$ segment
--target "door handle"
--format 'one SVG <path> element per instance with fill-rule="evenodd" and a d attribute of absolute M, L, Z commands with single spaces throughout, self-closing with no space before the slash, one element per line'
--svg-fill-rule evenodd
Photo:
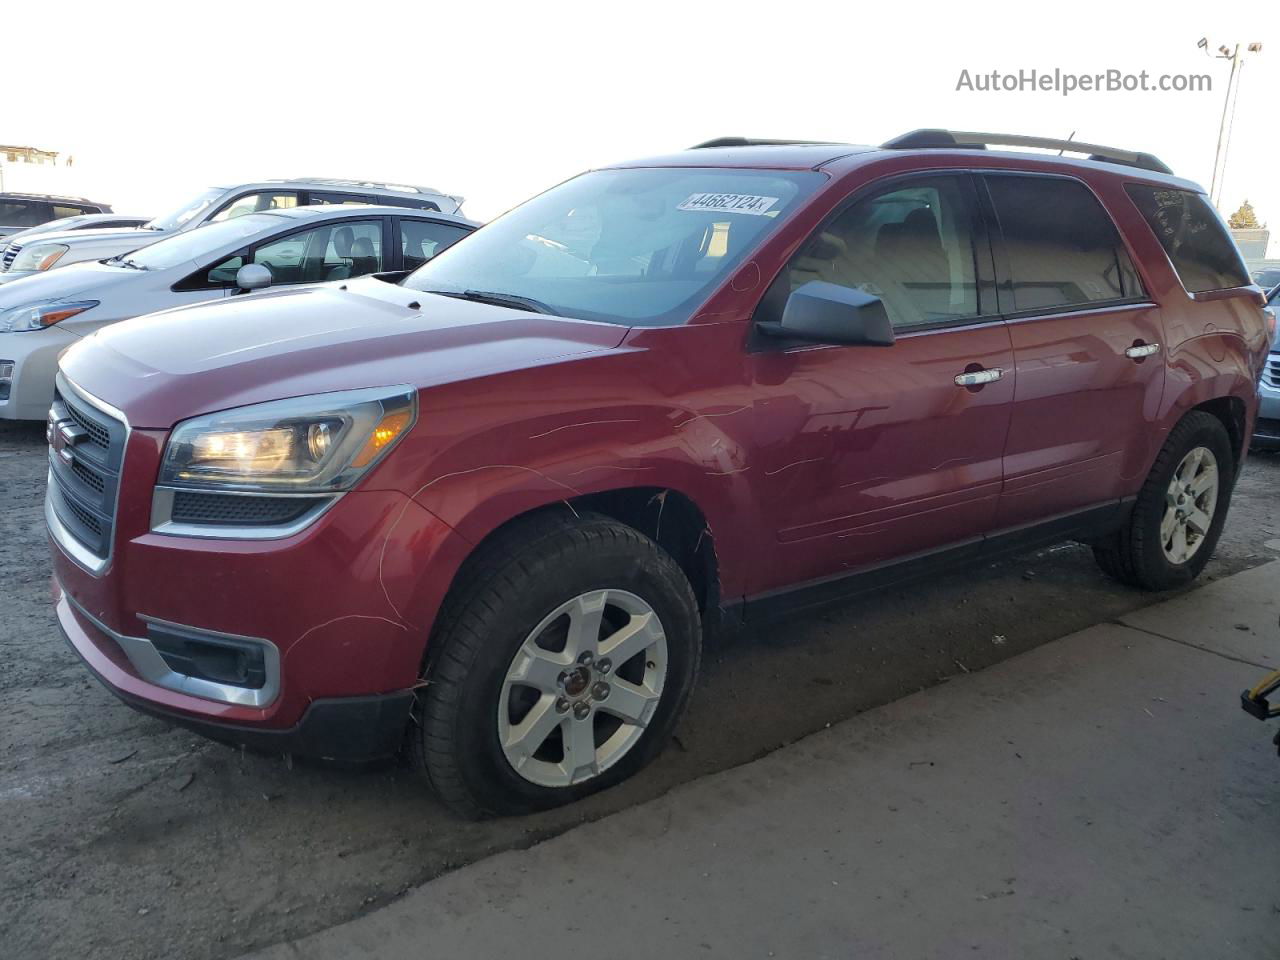
<path fill-rule="evenodd" d="M 1156 354 L 1160 349 L 1160 344 L 1156 343 L 1148 344 L 1136 344 L 1124 350 L 1124 354 L 1131 359 L 1137 360 Z"/>
<path fill-rule="evenodd" d="M 1000 380 L 1003 376 L 1003 370 L 999 367 L 962 373 L 955 376 L 954 381 L 956 385 L 966 387 L 982 385 Z"/>

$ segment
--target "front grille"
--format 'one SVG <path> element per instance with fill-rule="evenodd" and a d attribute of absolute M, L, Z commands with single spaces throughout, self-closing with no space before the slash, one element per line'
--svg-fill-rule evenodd
<path fill-rule="evenodd" d="M 1264 370 L 1263 379 L 1267 385 L 1276 388 L 1280 388 L 1280 354 L 1272 354 L 1269 358 Z"/>
<path fill-rule="evenodd" d="M 90 442 L 104 449 L 108 448 L 110 444 L 110 433 L 109 428 L 105 426 L 98 420 L 87 416 L 83 411 L 72 404 L 67 404 L 67 413 L 78 425 L 88 433 Z"/>
<path fill-rule="evenodd" d="M 3 255 L 2 259 L 0 259 L 0 269 L 7 270 L 13 263 L 21 249 L 21 245 L 9 244 Z"/>
<path fill-rule="evenodd" d="M 81 462 L 77 460 L 72 462 L 71 467 L 72 473 L 87 486 L 99 493 L 105 492 L 105 477 L 88 468 Z"/>
<path fill-rule="evenodd" d="M 104 559 L 109 556 L 116 512 L 117 494 L 128 428 L 123 421 L 103 410 L 59 375 L 55 387 L 55 399 L 51 411 L 53 439 L 49 454 L 50 472 L 50 506 L 70 534 L 95 556 Z"/>
<path fill-rule="evenodd" d="M 262 526 L 286 524 L 298 519 L 321 502 L 324 498 L 238 495 L 185 491 L 178 491 L 174 497 L 171 519 L 175 523 L 248 526 Z"/>

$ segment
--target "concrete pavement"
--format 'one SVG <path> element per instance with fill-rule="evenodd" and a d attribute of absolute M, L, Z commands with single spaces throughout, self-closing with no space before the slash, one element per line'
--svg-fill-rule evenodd
<path fill-rule="evenodd" d="M 429 882 L 387 907 L 335 928 L 255 954 L 255 960 L 542 957 L 923 958 L 1206 958 L 1280 955 L 1280 761 L 1269 741 L 1275 731 L 1238 710 L 1238 692 L 1280 662 L 1280 563 L 1269 563 L 879 708 L 746 765 L 685 785 L 662 797 L 524 850 L 503 853 Z"/>

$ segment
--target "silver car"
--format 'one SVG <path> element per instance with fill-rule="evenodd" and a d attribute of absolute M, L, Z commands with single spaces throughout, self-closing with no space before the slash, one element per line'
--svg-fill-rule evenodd
<path fill-rule="evenodd" d="M 56 232 L 129 228 L 141 227 L 153 218 L 144 216 L 110 213 L 97 213 L 68 216 L 37 225 L 0 238 L 0 264 L 4 263 L 4 254 L 10 244 L 26 245 L 38 235 Z"/>
<path fill-rule="evenodd" d="M 52 400 L 58 356 L 69 346 L 104 326 L 152 312 L 220 299 L 263 288 L 339 281 L 366 274 L 404 275 L 474 230 L 479 225 L 457 216 L 393 206 L 343 205 L 271 210 L 220 221 L 197 231 L 182 232 L 131 253 L 41 274 L 0 287 L 0 419 L 43 420 Z"/>
<path fill-rule="evenodd" d="M 138 228 L 40 234 L 29 243 L 11 242 L 0 257 L 0 285 L 29 275 L 86 261 L 99 260 L 130 252 L 174 234 L 248 214 L 311 205 L 340 204 L 382 204 L 450 214 L 459 214 L 463 198 L 425 187 L 339 179 L 305 178 L 289 180 L 272 180 L 206 189 L 191 197 L 163 216 L 157 217 Z"/>

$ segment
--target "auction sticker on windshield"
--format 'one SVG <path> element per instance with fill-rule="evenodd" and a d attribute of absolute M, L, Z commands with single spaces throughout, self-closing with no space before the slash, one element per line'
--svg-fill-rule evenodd
<path fill-rule="evenodd" d="M 678 205 L 678 210 L 722 212 L 756 215 L 765 215 L 780 198 L 766 196 L 708 193 L 694 193 Z"/>

